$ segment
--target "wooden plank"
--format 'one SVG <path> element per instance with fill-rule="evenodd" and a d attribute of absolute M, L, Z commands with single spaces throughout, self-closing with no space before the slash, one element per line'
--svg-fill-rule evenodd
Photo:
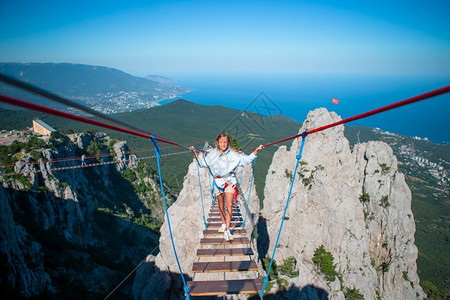
<path fill-rule="evenodd" d="M 222 221 L 220 217 L 218 218 L 207 218 L 207 222 L 220 222 Z M 232 217 L 231 220 L 232 221 L 240 222 L 243 221 L 241 217 Z"/>
<path fill-rule="evenodd" d="M 208 223 L 206 224 L 207 228 L 211 229 L 220 228 L 222 225 L 221 221 L 220 223 Z M 230 227 L 231 228 L 242 228 L 243 223 L 241 222 L 231 222 Z"/>
<path fill-rule="evenodd" d="M 214 206 L 209 207 L 212 209 L 217 209 L 218 211 L 219 207 L 218 205 L 214 205 Z M 233 205 L 232 208 L 234 210 L 239 210 L 239 206 L 237 206 Z"/>
<path fill-rule="evenodd" d="M 220 215 L 218 216 L 209 216 L 207 219 L 208 222 L 221 222 L 221 218 Z M 238 216 L 232 215 L 232 221 L 241 220 L 242 222 L 242 217 L 240 215 Z M 213 219 L 210 221 L 208 220 Z"/>
<path fill-rule="evenodd" d="M 213 205 L 210 207 L 218 207 L 219 206 L 218 201 L 215 201 Z M 235 207 L 239 207 L 239 205 L 234 201 L 233 200 L 232 206 Z"/>
<path fill-rule="evenodd" d="M 236 248 L 216 249 L 198 249 L 197 252 L 197 256 L 202 257 L 208 257 L 229 256 L 244 256 L 253 255 L 254 253 L 251 248 L 247 247 L 248 248 Z"/>
<path fill-rule="evenodd" d="M 219 206 L 218 205 L 214 205 L 214 206 L 209 207 L 212 209 L 219 209 Z M 233 205 L 232 208 L 233 209 L 239 209 L 239 206 L 237 206 Z M 226 205 L 225 206 L 226 208 Z"/>
<path fill-rule="evenodd" d="M 219 213 L 219 209 L 217 208 L 213 208 L 209 211 L 212 213 Z M 236 209 L 232 209 L 232 212 L 235 213 L 240 213 L 240 210 L 235 208 Z"/>
<path fill-rule="evenodd" d="M 249 244 L 250 242 L 248 238 L 246 237 L 234 237 L 234 240 L 226 241 L 223 237 L 221 238 L 202 238 L 200 241 L 200 245 L 219 245 L 238 244 Z"/>
<path fill-rule="evenodd" d="M 211 215 L 212 214 L 218 216 L 220 216 L 220 214 L 219 210 L 211 210 L 209 214 Z M 240 211 L 232 211 L 232 216 L 238 215 L 242 216 L 241 215 Z M 226 210 L 225 213 L 226 215 Z"/>
<path fill-rule="evenodd" d="M 204 236 L 217 235 L 222 235 L 223 237 L 223 232 L 218 232 L 218 230 L 203 230 L 203 234 Z M 246 235 L 247 233 L 245 229 L 233 229 L 232 232 L 232 234 L 236 236 L 237 235 Z"/>
<path fill-rule="evenodd" d="M 211 214 L 210 212 L 209 217 L 220 217 L 220 213 L 218 211 L 217 213 L 215 212 L 212 213 Z M 237 216 L 242 216 L 241 213 L 237 212 L 233 212 L 232 215 L 232 217 Z"/>
<path fill-rule="evenodd" d="M 192 296 L 220 296 L 230 294 L 255 294 L 259 292 L 262 288 L 262 283 L 261 279 L 240 279 L 238 280 L 226 280 L 204 281 L 188 281 L 187 284 L 189 287 L 189 294 Z"/>
<path fill-rule="evenodd" d="M 192 270 L 193 273 L 202 273 L 223 272 L 227 272 L 250 271 L 258 271 L 258 268 L 256 264 L 253 260 L 249 260 L 245 261 L 234 261 L 212 262 L 194 262 Z"/>

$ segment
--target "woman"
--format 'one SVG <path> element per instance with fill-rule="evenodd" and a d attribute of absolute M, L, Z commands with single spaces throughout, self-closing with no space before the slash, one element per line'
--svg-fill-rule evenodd
<path fill-rule="evenodd" d="M 230 138 L 226 133 L 220 132 L 215 140 L 216 148 L 211 151 L 204 154 L 200 160 L 194 147 L 191 148 L 198 162 L 201 167 L 208 167 L 214 178 L 215 194 L 218 200 L 219 206 L 219 210 L 222 221 L 222 225 L 218 232 L 224 232 L 224 236 L 225 240 L 229 241 L 234 239 L 230 229 L 232 210 L 232 203 L 236 189 L 236 183 L 237 185 L 235 170 L 238 166 L 249 164 L 256 158 L 258 151 L 262 149 L 262 145 L 258 146 L 250 155 L 246 155 L 243 153 L 239 153 L 230 147 Z M 225 216 L 224 207 L 224 202 L 226 202 L 227 213 Z"/>

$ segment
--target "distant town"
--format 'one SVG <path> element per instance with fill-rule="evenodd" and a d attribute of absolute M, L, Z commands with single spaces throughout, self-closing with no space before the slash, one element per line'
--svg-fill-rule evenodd
<path fill-rule="evenodd" d="M 388 131 L 384 131 L 379 128 L 374 128 L 372 131 L 383 136 L 397 138 L 395 142 L 386 141 L 393 149 L 397 149 L 398 153 L 397 157 L 400 163 L 408 167 L 420 167 L 424 171 L 432 175 L 437 181 L 437 186 L 434 187 L 446 193 L 450 193 L 449 187 L 450 187 L 449 173 L 448 168 L 450 166 L 450 162 L 440 159 L 438 161 L 434 162 L 427 158 L 425 153 L 422 153 L 414 147 L 414 143 L 410 143 L 406 145 L 398 141 L 402 138 L 402 136 Z M 429 141 L 426 137 L 423 138 L 415 136 L 416 137 L 410 137 L 414 140 Z"/>
<path fill-rule="evenodd" d="M 128 112 L 136 110 L 150 108 L 158 105 L 161 101 L 178 97 L 183 94 L 190 92 L 191 89 L 178 86 L 161 85 L 160 87 L 151 92 L 142 92 L 130 91 L 128 92 L 122 91 L 114 93 L 96 94 L 95 97 L 90 96 L 78 97 L 72 97 L 73 100 L 79 100 L 85 105 L 99 112 L 106 114 L 111 114 L 123 112 Z M 79 110 L 69 107 L 68 111 L 79 115 L 83 114 Z"/>

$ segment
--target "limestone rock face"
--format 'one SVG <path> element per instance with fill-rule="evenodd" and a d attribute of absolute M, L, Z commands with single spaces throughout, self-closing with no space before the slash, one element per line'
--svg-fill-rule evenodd
<path fill-rule="evenodd" d="M 396 298 L 406 297 L 414 298 L 417 292 L 412 289 L 401 289 L 406 277 L 411 285 L 418 286 L 419 279 L 416 271 L 416 262 L 418 251 L 414 243 L 415 224 L 411 210 L 411 193 L 405 181 L 404 175 L 397 171 L 397 161 L 390 147 L 384 143 L 368 142 L 370 143 L 357 145 L 354 150 L 354 156 L 359 168 L 359 181 L 362 186 L 362 191 L 368 195 L 367 200 L 363 202 L 363 211 L 366 216 L 366 227 L 368 228 L 370 245 L 369 250 L 370 256 L 376 266 L 383 266 L 385 272 L 378 272 L 379 290 Z"/>
<path fill-rule="evenodd" d="M 96 255 L 105 248 L 104 253 L 108 253 L 112 238 L 107 234 L 113 229 L 118 236 L 126 236 L 134 242 L 119 243 L 116 257 L 118 262 L 129 257 L 135 260 L 147 253 L 147 246 L 140 242 L 158 238 L 153 232 L 135 224 L 128 220 L 116 219 L 106 213 L 102 213 L 98 208 L 120 206 L 125 202 L 121 195 L 127 182 L 110 164 L 85 168 L 80 168 L 80 160 L 64 159 L 78 157 L 84 152 L 78 145 L 85 148 L 94 137 L 105 138 L 104 134 L 85 133 L 75 135 L 77 143 L 61 142 L 56 139 L 52 144 L 34 148 L 32 152 L 21 151 L 15 154 L 19 160 L 14 164 L 14 176 L 0 175 L 0 254 L 3 264 L 0 286 L 9 287 L 22 297 L 26 298 L 44 293 L 59 293 L 58 284 L 62 279 L 74 282 L 83 282 L 90 292 L 104 293 L 110 290 L 112 284 L 117 284 L 118 272 L 94 260 L 89 249 L 95 249 Z M 116 142 L 115 151 L 122 160 L 118 165 L 120 169 L 131 164 L 133 160 L 128 157 L 128 148 L 124 142 Z M 138 208 L 144 207 L 136 198 L 128 200 L 128 204 Z"/>
<path fill-rule="evenodd" d="M 52 281 L 48 273 L 44 269 L 43 265 L 44 261 L 40 246 L 37 242 L 27 243 L 27 234 L 24 228 L 15 224 L 12 211 L 8 202 L 9 198 L 1 184 L 0 186 L 0 211 L 1 215 L 0 222 L 0 250 L 4 264 L 15 267 L 11 271 L 7 273 L 7 278 L 2 278 L 12 286 L 14 286 L 23 291 L 23 295 L 30 295 L 37 292 L 41 292 L 48 288 L 51 292 L 52 288 Z M 33 269 L 29 268 L 27 263 L 36 266 Z M 5 284 L 5 282 L 0 283 Z"/>
<path fill-rule="evenodd" d="M 134 299 L 163 299 L 167 298 L 166 296 L 170 291 L 170 286 L 171 278 L 168 272 L 161 272 L 155 265 L 155 256 L 149 255 L 143 265 L 137 270 L 135 280 L 133 283 L 133 293 Z"/>
<path fill-rule="evenodd" d="M 326 291 L 331 298 L 344 299 L 344 290 L 357 290 L 367 299 L 376 299 L 378 294 L 382 299 L 404 299 L 423 298 L 423 294 L 416 271 L 417 248 L 414 244 L 414 221 L 411 209 L 411 194 L 402 174 L 397 171 L 397 161 L 388 145 L 381 142 L 372 142 L 355 146 L 352 154 L 347 140 L 344 136 L 344 127 L 342 125 L 306 136 L 301 162 L 298 168 L 275 259 L 279 264 L 287 258 L 292 257 L 296 258 L 299 277 L 289 280 L 297 287 L 313 286 Z M 294 140 L 289 150 L 282 146 L 275 154 L 266 179 L 264 208 L 261 213 L 265 225 L 262 231 L 268 233 L 260 241 L 260 254 L 271 256 L 279 229 L 296 163 L 296 157 L 300 148 L 300 140 Z M 321 245 L 334 256 L 335 269 L 339 275 L 334 282 L 327 281 L 313 262 L 314 253 Z M 341 117 L 324 109 L 318 109 L 309 113 L 300 132 L 338 121 Z"/>
<path fill-rule="evenodd" d="M 135 155 L 130 155 L 130 151 L 126 142 L 124 141 L 119 141 L 121 142 L 116 142 L 113 146 L 114 151 L 116 154 L 115 158 L 114 158 L 117 171 L 122 172 L 127 168 L 136 166 L 138 161 Z"/>
<path fill-rule="evenodd" d="M 102 138 L 106 136 L 104 133 L 98 132 L 92 133 L 88 132 L 84 132 L 82 133 L 78 133 L 72 134 L 68 136 L 70 140 L 76 144 L 81 149 L 86 149 L 94 138 Z"/>

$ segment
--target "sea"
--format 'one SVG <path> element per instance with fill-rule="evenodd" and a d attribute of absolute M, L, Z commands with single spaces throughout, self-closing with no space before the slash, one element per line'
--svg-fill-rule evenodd
<path fill-rule="evenodd" d="M 178 97 L 198 104 L 209 105 L 219 105 L 240 110 L 249 110 L 265 115 L 282 114 L 303 123 L 309 111 L 322 107 L 335 112 L 343 118 L 347 118 L 356 115 L 436 89 L 450 85 L 450 76 L 377 75 L 299 74 L 256 74 L 224 75 L 198 74 L 196 75 L 176 75 L 171 77 L 179 85 L 192 88 L 192 91 Z M 352 126 L 366 126 L 413 137 L 426 138 L 435 143 L 445 144 L 450 142 L 450 93 L 435 97 L 346 124 Z M 160 104 L 166 103 L 173 100 L 166 100 Z"/>

